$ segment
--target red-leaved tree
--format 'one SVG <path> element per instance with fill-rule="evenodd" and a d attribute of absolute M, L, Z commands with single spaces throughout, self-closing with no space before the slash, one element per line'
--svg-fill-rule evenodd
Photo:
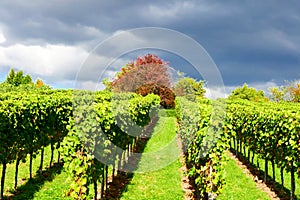
<path fill-rule="evenodd" d="M 112 84 L 112 89 L 117 92 L 134 92 L 139 88 L 144 85 L 154 84 L 170 88 L 171 82 L 171 78 L 168 72 L 168 62 L 165 62 L 155 55 L 149 54 L 138 58 L 121 69 L 121 72 L 118 73 L 115 79 Z"/>
<path fill-rule="evenodd" d="M 175 108 L 175 93 L 169 88 L 164 86 L 152 84 L 148 84 L 140 87 L 135 91 L 138 94 L 142 94 L 140 95 L 145 96 L 151 93 L 158 95 L 160 98 L 160 105 L 164 108 L 169 109 Z"/>

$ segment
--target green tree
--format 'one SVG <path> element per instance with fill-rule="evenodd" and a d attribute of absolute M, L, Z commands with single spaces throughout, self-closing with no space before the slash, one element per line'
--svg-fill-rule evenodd
<path fill-rule="evenodd" d="M 105 90 L 110 91 L 112 91 L 113 83 L 108 79 L 110 78 L 105 78 L 102 80 L 102 84 L 105 86 Z"/>
<path fill-rule="evenodd" d="M 270 93 L 271 91 L 271 97 L 270 95 L 271 100 L 278 102 L 285 101 L 286 99 L 286 95 L 288 91 L 286 87 L 282 86 L 283 87 L 275 87 L 269 88 Z"/>
<path fill-rule="evenodd" d="M 15 86 L 19 86 L 25 84 L 23 85 L 29 84 L 33 84 L 32 79 L 30 75 L 24 75 L 23 71 L 21 71 L 21 70 L 16 73 L 14 69 L 11 69 L 7 77 L 6 78 L 6 79 L 5 83 Z"/>
<path fill-rule="evenodd" d="M 12 84 L 13 86 L 14 83 L 15 73 L 14 69 L 11 69 L 6 79 L 6 81 L 8 84 Z"/>
<path fill-rule="evenodd" d="M 15 75 L 13 83 L 13 85 L 18 86 L 22 84 L 23 82 L 24 76 L 23 71 L 18 71 Z"/>
<path fill-rule="evenodd" d="M 23 77 L 22 84 L 29 84 L 33 83 L 32 78 L 30 75 L 25 75 L 27 76 Z"/>
<path fill-rule="evenodd" d="M 254 88 L 250 87 L 249 88 L 247 84 L 245 84 L 241 87 L 239 87 L 234 90 L 228 97 L 228 99 L 243 99 L 253 101 L 268 101 L 268 99 L 265 95 L 265 93 L 261 90 L 257 90 Z"/>
<path fill-rule="evenodd" d="M 178 96 L 195 95 L 193 96 L 200 97 L 204 97 L 204 95 L 206 91 L 204 87 L 204 81 L 202 80 L 201 79 L 198 83 L 195 79 L 187 77 L 183 77 L 185 78 L 180 78 L 179 80 L 174 87 L 175 94 Z"/>
<path fill-rule="evenodd" d="M 281 101 L 296 102 L 300 102 L 300 84 L 299 82 L 300 80 L 296 80 L 294 81 L 286 81 L 286 84 L 282 86 L 278 87 L 269 88 L 269 89 L 271 93 L 271 99 L 274 101 L 280 102 Z"/>
<path fill-rule="evenodd" d="M 288 88 L 290 96 L 291 96 L 291 100 L 294 102 L 300 102 L 300 83 L 296 83 L 296 82 L 293 84 Z"/>

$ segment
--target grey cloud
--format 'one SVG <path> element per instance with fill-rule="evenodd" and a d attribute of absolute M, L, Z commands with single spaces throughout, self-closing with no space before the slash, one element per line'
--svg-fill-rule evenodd
<path fill-rule="evenodd" d="M 177 0 L 171 1 L 115 1 L 103 1 L 91 0 L 87 2 L 79 0 L 55 1 L 27 1 L 15 0 L 11 1 L 5 0 L 0 2 L 0 27 L 7 41 L 3 45 L 11 45 L 16 43 L 40 45 L 49 43 L 51 44 L 80 45 L 89 50 L 94 46 L 117 31 L 146 26 L 161 26 L 179 31 L 193 38 L 206 49 L 218 66 L 226 85 L 237 85 L 245 82 L 252 83 L 274 80 L 279 83 L 286 79 L 299 79 L 300 49 L 300 15 L 298 10 L 300 2 L 295 0 L 286 1 L 274 0 L 261 1 L 257 0 L 247 0 L 242 2 L 238 0 L 218 1 L 181 1 Z M 189 65 L 174 58 L 174 66 L 185 71 L 184 65 Z M 192 77 L 195 73 L 191 70 L 186 70 Z M 165 42 L 157 35 L 157 42 Z M 130 45 L 131 41 L 122 41 Z M 68 77 L 74 77 L 74 71 Z M 166 57 L 172 60 L 172 56 Z"/>

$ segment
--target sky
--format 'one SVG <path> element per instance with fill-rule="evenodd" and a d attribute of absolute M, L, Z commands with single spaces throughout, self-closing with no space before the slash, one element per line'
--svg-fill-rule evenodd
<path fill-rule="evenodd" d="M 163 1 L 154 0 L 150 1 L 137 0 L 127 1 L 79 0 L 51 1 L 37 0 L 33 1 L 13 0 L 0 0 L 0 81 L 4 80 L 10 69 L 23 70 L 25 74 L 30 74 L 34 79 L 39 78 L 54 88 L 74 88 L 78 83 L 85 88 L 92 87 L 100 81 L 98 70 L 106 69 L 105 76 L 112 77 L 123 65 L 148 52 L 156 54 L 164 60 L 169 61 L 169 65 L 176 70 L 184 71 L 186 75 L 198 79 L 204 78 L 201 74 L 197 74 L 193 68 L 193 64 L 183 56 L 163 49 L 148 48 L 126 52 L 126 47 L 134 47 L 142 41 L 149 40 L 150 35 L 143 37 L 133 34 L 127 34 L 128 38 L 121 41 L 114 40 L 115 44 L 104 49 L 103 44 L 133 29 L 148 27 L 156 27 L 182 34 L 199 44 L 205 51 L 220 74 L 225 90 L 219 89 L 223 86 L 219 84 L 211 84 L 211 90 L 221 95 L 229 94 L 231 90 L 246 83 L 250 86 L 266 91 L 271 87 L 283 85 L 286 80 L 291 81 L 300 79 L 300 2 L 296 0 L 281 1 L 277 0 L 231 0 L 223 1 L 219 0 Z M 173 39 L 158 34 L 150 40 L 157 46 L 168 45 L 176 50 L 185 44 Z M 92 56 L 97 63 L 90 61 Z M 190 54 L 195 53 L 191 47 Z"/>

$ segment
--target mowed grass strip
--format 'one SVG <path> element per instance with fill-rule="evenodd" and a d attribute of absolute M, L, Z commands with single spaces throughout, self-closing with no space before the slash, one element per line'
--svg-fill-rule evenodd
<path fill-rule="evenodd" d="M 291 186 L 291 174 L 285 170 L 283 171 L 284 183 L 284 189 L 286 193 L 287 199 L 290 194 Z M 295 195 L 297 199 L 300 199 L 300 178 L 295 172 Z M 257 158 L 260 167 L 259 167 L 262 172 L 264 172 L 264 170 L 265 160 L 259 157 L 255 154 L 254 159 L 254 164 L 256 168 L 258 168 L 257 163 Z M 280 168 L 278 168 L 275 164 L 275 180 L 278 185 L 279 189 L 281 186 L 281 177 Z M 272 179 L 273 176 L 272 171 L 272 165 L 270 161 L 268 163 L 268 179 Z"/>
<path fill-rule="evenodd" d="M 67 177 L 67 173 L 63 170 L 63 166 L 56 164 L 53 167 L 49 168 L 49 164 L 51 155 L 51 150 L 49 145 L 45 150 L 43 168 L 43 176 L 36 173 L 39 167 L 40 163 L 40 154 L 33 160 L 33 166 L 32 170 L 33 174 L 33 179 L 29 181 L 29 157 L 25 163 L 21 163 L 19 167 L 18 180 L 18 186 L 17 191 L 14 191 L 15 166 L 15 162 L 7 166 L 7 170 L 5 182 L 5 188 L 4 195 L 10 199 L 20 200 L 29 199 L 49 200 L 50 199 L 69 199 L 65 195 L 69 189 L 70 183 Z M 56 162 L 58 154 L 55 149 L 54 158 L 53 162 Z M 1 165 L 0 170 L 3 170 Z"/>
<path fill-rule="evenodd" d="M 56 200 L 60 199 L 69 200 L 73 199 L 73 198 L 66 196 L 66 195 L 70 188 L 71 182 L 67 173 L 63 169 L 61 173 L 56 175 L 55 178 L 51 181 L 46 181 L 43 185 L 34 195 L 34 200 L 50 200 L 48 199 Z M 91 193 L 93 192 L 92 190 Z"/>
<path fill-rule="evenodd" d="M 153 135 L 149 140 L 144 151 L 137 171 L 140 173 L 134 173 L 134 177 L 121 196 L 120 199 L 125 200 L 157 199 L 166 200 L 164 199 L 182 200 L 184 195 L 181 185 L 181 175 L 179 170 L 181 166 L 178 158 L 179 150 L 176 141 L 176 131 L 175 118 L 171 117 L 161 116 L 154 130 Z M 142 170 L 151 170 L 150 172 L 144 171 Z M 155 168 L 161 168 L 156 171 Z"/>
<path fill-rule="evenodd" d="M 236 161 L 231 158 L 228 157 L 228 159 L 225 166 L 226 176 L 226 184 L 223 189 L 222 193 L 217 197 L 217 200 L 239 200 L 243 199 L 256 200 L 268 200 L 270 199 L 266 193 L 262 191 L 257 187 L 255 182 L 249 177 L 244 174 L 242 169 L 237 165 Z"/>

